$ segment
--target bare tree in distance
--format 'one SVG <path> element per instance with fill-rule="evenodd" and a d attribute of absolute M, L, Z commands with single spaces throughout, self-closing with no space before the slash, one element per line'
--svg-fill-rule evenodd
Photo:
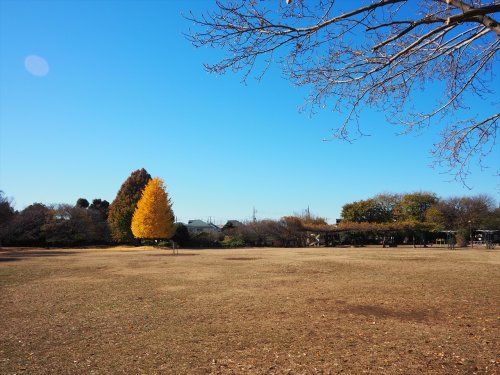
<path fill-rule="evenodd" d="M 253 73 L 260 79 L 274 61 L 280 64 L 284 72 L 294 84 L 311 88 L 305 106 L 311 109 L 329 107 L 346 115 L 334 132 L 334 137 L 351 140 L 363 134 L 359 121 L 360 110 L 365 107 L 373 107 L 384 112 L 389 122 L 402 126 L 402 134 L 423 129 L 432 124 L 442 126 L 441 136 L 431 149 L 435 164 L 445 168 L 464 184 L 473 160 L 481 165 L 485 157 L 494 149 L 500 114 L 492 85 L 494 64 L 499 62 L 497 54 L 500 46 L 500 25 L 494 17 L 500 10 L 500 3 L 496 0 L 388 0 L 336 2 L 332 0 L 286 0 L 278 1 L 236 0 L 216 1 L 215 9 L 199 15 L 190 14 L 185 17 L 194 23 L 187 37 L 196 47 L 208 46 L 225 50 L 225 57 L 213 64 L 206 64 L 205 68 L 211 73 L 242 72 L 244 80 Z M 441 89 L 439 101 L 424 108 L 413 100 L 417 91 Z M 472 96 L 481 101 L 481 111 L 491 110 L 484 118 L 476 114 L 469 100 Z"/>

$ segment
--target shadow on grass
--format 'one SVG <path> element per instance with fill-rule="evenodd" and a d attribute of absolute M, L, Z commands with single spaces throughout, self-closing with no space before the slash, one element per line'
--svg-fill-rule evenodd
<path fill-rule="evenodd" d="M 4 257 L 0 257 L 0 263 L 5 262 L 9 262 L 21 260 L 18 258 L 12 258 Z"/>
<path fill-rule="evenodd" d="M 171 256 L 175 257 L 182 256 L 197 256 L 201 254 L 186 253 L 182 253 L 174 254 L 170 253 L 166 253 L 164 254 L 146 254 L 149 256 L 161 256 L 159 257 L 166 256 Z"/>
<path fill-rule="evenodd" d="M 243 257 L 242 257 L 227 257 L 229 258 L 224 258 L 225 260 L 238 261 L 248 261 L 262 259 L 262 258 Z"/>
<path fill-rule="evenodd" d="M 5 251 L 0 251 L 0 262 L 7 262 L 18 261 L 24 259 L 44 257 L 48 257 L 68 255 L 75 254 L 75 252 L 69 251 L 40 250 L 33 251 L 27 250 L 28 251 L 10 250 Z"/>
<path fill-rule="evenodd" d="M 437 316 L 436 311 L 431 311 L 423 309 L 413 309 L 408 311 L 402 310 L 397 310 L 375 305 L 348 305 L 344 311 L 355 314 L 369 317 L 374 318 L 389 318 L 398 319 L 404 321 L 412 321 L 421 322 L 426 321 Z"/>

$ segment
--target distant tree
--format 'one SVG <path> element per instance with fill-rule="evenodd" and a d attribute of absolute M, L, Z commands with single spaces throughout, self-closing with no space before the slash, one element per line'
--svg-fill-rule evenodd
<path fill-rule="evenodd" d="M 237 237 L 242 239 L 247 245 L 259 246 L 263 245 L 265 241 L 265 234 L 260 230 L 262 226 L 260 225 L 262 221 L 252 221 L 244 223 L 243 225 L 231 229 L 230 232 L 233 237 Z"/>
<path fill-rule="evenodd" d="M 110 242 L 110 236 L 107 222 L 99 210 L 90 208 L 86 209 L 78 206 L 73 206 L 65 204 L 51 206 L 42 229 L 43 234 L 47 244 L 68 246 L 69 245 L 80 245 L 105 244 Z"/>
<path fill-rule="evenodd" d="M 381 193 L 376 195 L 373 199 L 378 205 L 384 222 L 390 222 L 396 220 L 395 214 L 395 210 L 401 202 L 402 196 L 401 194 L 389 193 Z"/>
<path fill-rule="evenodd" d="M 482 194 L 477 196 L 463 197 L 461 200 L 461 204 L 462 210 L 459 221 L 459 225 L 464 228 L 468 226 L 469 222 L 473 228 L 480 229 L 495 210 L 495 200 L 490 196 Z"/>
<path fill-rule="evenodd" d="M 482 221 L 482 224 L 483 228 L 477 228 L 480 229 L 485 229 L 500 230 L 500 207 L 495 208 L 492 212 L 490 212 L 486 218 Z"/>
<path fill-rule="evenodd" d="M 107 220 L 109 209 L 110 204 L 107 200 L 95 199 L 93 199 L 92 203 L 89 207 L 89 209 L 98 211 L 102 216 L 105 220 Z"/>
<path fill-rule="evenodd" d="M 416 192 L 414 193 L 404 194 L 401 199 L 401 200 L 395 209 L 397 218 L 397 220 L 402 221 L 407 221 L 426 222 L 426 213 L 429 208 L 438 202 L 438 198 L 434 193 L 426 192 Z"/>
<path fill-rule="evenodd" d="M 181 246 L 185 246 L 189 244 L 190 239 L 190 235 L 187 226 L 182 223 L 175 223 L 174 226 L 174 234 L 171 239 L 175 242 Z"/>
<path fill-rule="evenodd" d="M 478 229 L 495 229 L 495 223 L 499 223 L 500 219 L 495 214 L 496 208 L 494 199 L 486 195 L 479 195 L 467 197 L 453 197 L 442 200 L 435 205 L 434 209 L 439 213 L 437 217 L 441 219 L 440 224 L 441 228 L 457 230 L 457 241 L 461 247 L 470 241 L 471 231 Z"/>
<path fill-rule="evenodd" d="M 449 167 L 461 178 L 467 176 L 469 163 L 475 157 L 481 160 L 494 146 L 500 119 L 500 114 L 495 106 L 494 81 L 491 77 L 500 48 L 500 24 L 494 15 L 500 11 L 498 0 L 394 0 L 350 1 L 321 0 L 313 1 L 298 0 L 284 1 L 220 0 L 209 10 L 198 16 L 190 14 L 187 18 L 193 22 L 193 29 L 187 38 L 197 47 L 206 46 L 220 49 L 224 53 L 222 59 L 212 64 L 205 64 L 206 70 L 217 74 L 242 71 L 245 79 L 255 69 L 259 79 L 273 63 L 279 63 L 285 76 L 296 85 L 309 87 L 310 91 L 307 101 L 312 108 L 324 108 L 329 105 L 335 111 L 345 113 L 344 119 L 337 126 L 334 136 L 346 139 L 352 138 L 352 133 L 363 134 L 359 122 L 359 112 L 366 106 L 384 111 L 389 122 L 400 125 L 408 132 L 434 124 L 442 127 L 441 137 L 432 150 L 437 162 Z M 482 99 L 478 103 L 492 102 L 483 117 L 470 109 L 471 102 L 468 95 Z M 422 104 L 413 102 L 424 89 L 438 91 L 437 99 Z"/>
<path fill-rule="evenodd" d="M 94 237 L 94 243 L 99 244 L 108 244 L 112 241 L 108 223 L 107 220 L 99 210 L 88 209 L 87 212 L 89 216 L 92 223 L 93 228 L 92 229 L 92 233 Z"/>
<path fill-rule="evenodd" d="M 298 218 L 303 224 L 318 225 L 324 225 L 328 224 L 326 218 L 321 217 L 314 214 L 310 212 L 309 208 L 305 210 L 300 214 L 295 214 L 294 216 Z"/>
<path fill-rule="evenodd" d="M 435 228 L 438 230 L 452 229 L 452 226 L 447 223 L 447 220 L 443 211 L 443 207 L 440 200 L 439 202 L 433 205 L 426 211 L 425 218 L 425 222 L 434 224 Z"/>
<path fill-rule="evenodd" d="M 497 210 L 494 199 L 486 195 L 478 195 L 469 197 L 452 197 L 441 200 L 431 207 L 427 216 L 428 220 L 438 223 L 444 229 L 468 231 L 471 227 L 475 229 L 479 229 L 487 223 L 494 224 Z M 485 229 L 496 229 L 494 228 L 482 228 Z"/>
<path fill-rule="evenodd" d="M 41 228 L 46 242 L 52 245 L 79 245 L 97 243 L 96 234 L 91 212 L 84 207 L 80 206 L 73 206 L 66 204 L 60 204 L 52 207 L 44 223 Z"/>
<path fill-rule="evenodd" d="M 242 247 L 246 246 L 244 240 L 238 237 L 224 236 L 223 240 L 220 243 L 222 247 L 227 248 L 236 248 Z"/>
<path fill-rule="evenodd" d="M 41 203 L 34 203 L 21 211 L 13 217 L 8 226 L 8 229 L 5 238 L 5 242 L 10 244 L 30 246 L 39 246 L 45 244 L 45 237 L 42 228 L 50 214 L 50 209 Z"/>
<path fill-rule="evenodd" d="M 144 189 L 133 216 L 131 227 L 133 235 L 137 238 L 144 239 L 152 239 L 156 240 L 163 239 L 169 239 L 173 236 L 175 229 L 174 224 L 174 215 L 171 207 L 171 203 L 165 188 L 163 180 L 159 178 L 155 178 L 150 180 Z"/>
<path fill-rule="evenodd" d="M 11 204 L 11 200 L 5 196 L 4 192 L 0 190 L 0 226 L 4 225 L 13 218 L 14 214 L 14 210 Z"/>
<path fill-rule="evenodd" d="M 0 247 L 1 247 L 5 236 L 7 235 L 9 222 L 14 218 L 15 212 L 11 204 L 11 200 L 6 197 L 3 191 L 0 190 Z"/>
<path fill-rule="evenodd" d="M 353 222 L 383 222 L 387 221 L 389 215 L 384 209 L 379 202 L 372 198 L 369 199 L 357 201 L 350 203 L 345 204 L 342 208 L 341 215 L 342 219 L 346 221 Z"/>
<path fill-rule="evenodd" d="M 291 246 L 293 247 L 298 246 L 305 246 L 305 238 L 304 221 L 300 217 L 292 216 L 285 216 L 280 219 L 277 224 L 274 235 L 281 241 L 282 245 L 286 247 Z M 308 223 L 314 223 L 309 218 L 305 218 Z"/>
<path fill-rule="evenodd" d="M 88 208 L 89 206 L 89 201 L 87 199 L 83 198 L 79 198 L 76 203 L 76 206 L 82 208 Z"/>
<path fill-rule="evenodd" d="M 253 237 L 255 242 L 255 245 L 260 246 L 264 245 L 265 246 L 271 245 L 286 246 L 288 240 L 285 227 L 280 220 L 272 220 L 267 219 L 248 223 L 249 229 L 248 234 L 250 234 L 249 239 Z M 245 239 L 246 244 L 251 242 Z"/>
<path fill-rule="evenodd" d="M 108 221 L 109 227 L 113 240 L 120 243 L 125 243 L 134 241 L 134 237 L 131 230 L 132 217 L 136 207 L 137 203 L 141 197 L 141 194 L 144 188 L 151 179 L 151 177 L 144 168 L 133 172 L 122 185 L 115 199 L 109 207 Z"/>
<path fill-rule="evenodd" d="M 251 246 L 300 246 L 305 244 L 306 234 L 306 230 L 305 225 L 309 225 L 313 226 L 320 225 L 324 225 L 323 219 L 312 219 L 308 221 L 298 216 L 287 216 L 277 220 L 263 220 L 247 222 L 234 228 L 227 232 L 228 237 L 223 245 L 228 245 L 228 242 L 232 244 L 231 246 L 240 246 L 244 244 Z"/>

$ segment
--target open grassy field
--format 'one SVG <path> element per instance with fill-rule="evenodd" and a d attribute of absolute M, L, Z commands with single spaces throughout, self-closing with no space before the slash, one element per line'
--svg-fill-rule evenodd
<path fill-rule="evenodd" d="M 361 373 L 400 374 L 433 373 L 446 374 L 499 373 L 500 261 L 500 252 L 481 250 L 407 249 L 277 249 L 209 250 L 181 250 L 180 256 L 171 256 L 167 250 L 132 248 L 46 250 L 0 249 L 0 373 L 83 373 L 102 374 L 111 373 L 268 374 Z"/>

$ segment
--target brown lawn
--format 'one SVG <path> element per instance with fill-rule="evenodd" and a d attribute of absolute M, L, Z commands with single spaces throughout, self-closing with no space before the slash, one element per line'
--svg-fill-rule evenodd
<path fill-rule="evenodd" d="M 335 373 L 358 374 L 487 374 L 500 373 L 499 323 L 500 311 L 500 251 L 478 250 L 408 249 L 257 249 L 231 250 L 181 250 L 181 256 L 171 256 L 167 250 L 132 248 L 47 250 L 0 249 L 0 373 L 67 373 L 105 374 L 109 373 L 242 374 L 319 374 Z"/>

